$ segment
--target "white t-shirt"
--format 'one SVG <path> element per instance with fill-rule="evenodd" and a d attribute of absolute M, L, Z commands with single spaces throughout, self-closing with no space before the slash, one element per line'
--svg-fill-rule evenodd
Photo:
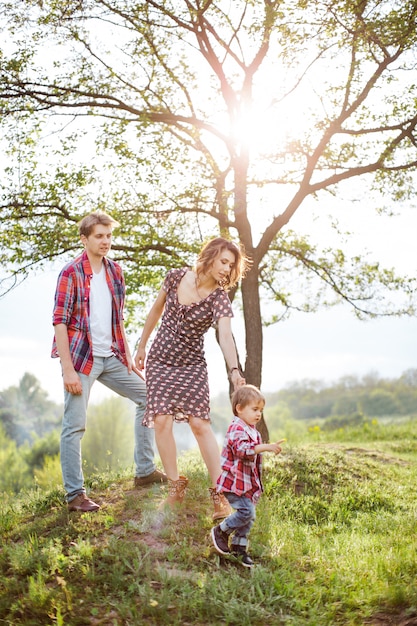
<path fill-rule="evenodd" d="M 98 274 L 94 273 L 90 283 L 90 325 L 92 337 L 93 349 L 93 355 L 103 357 L 111 357 L 113 353 L 111 349 L 112 339 L 112 306 L 111 293 L 106 281 L 106 272 L 103 265 Z"/>

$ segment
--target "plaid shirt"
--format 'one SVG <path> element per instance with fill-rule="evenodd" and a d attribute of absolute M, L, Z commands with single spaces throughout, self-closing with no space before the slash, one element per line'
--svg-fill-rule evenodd
<path fill-rule="evenodd" d="M 93 365 L 92 341 L 89 316 L 90 302 L 90 281 L 93 275 L 90 263 L 86 251 L 63 268 L 58 277 L 53 314 L 53 325 L 64 324 L 68 327 L 69 344 L 71 356 L 75 370 L 89 376 Z M 118 263 L 103 257 L 107 283 L 112 296 L 112 343 L 111 348 L 116 357 L 127 366 L 125 347 L 121 327 L 123 316 L 125 293 L 125 285 L 122 269 Z M 59 357 L 55 338 L 54 338 L 51 357 Z"/>
<path fill-rule="evenodd" d="M 254 450 L 255 446 L 262 443 L 260 433 L 254 428 L 248 425 L 242 420 L 235 416 L 227 431 L 221 457 L 221 463 L 222 471 L 217 481 L 217 491 L 222 492 L 230 492 L 240 496 L 244 496 L 250 499 L 256 504 L 263 490 L 262 479 L 262 454 L 256 454 Z"/>

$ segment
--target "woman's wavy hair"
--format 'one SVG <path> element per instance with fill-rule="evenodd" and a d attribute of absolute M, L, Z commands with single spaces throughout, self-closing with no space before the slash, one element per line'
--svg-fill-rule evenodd
<path fill-rule="evenodd" d="M 245 276 L 250 267 L 250 260 L 246 255 L 242 247 L 231 241 L 221 237 L 217 237 L 207 242 L 201 250 L 198 256 L 195 269 L 197 276 L 207 273 L 216 258 L 225 250 L 231 251 L 235 258 L 235 262 L 227 279 L 220 285 L 227 291 L 237 284 L 241 278 Z"/>

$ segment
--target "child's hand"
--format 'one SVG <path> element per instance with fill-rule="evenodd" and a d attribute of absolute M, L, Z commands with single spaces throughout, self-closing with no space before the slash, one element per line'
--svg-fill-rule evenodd
<path fill-rule="evenodd" d="M 277 454 L 281 453 L 282 449 L 280 445 L 282 443 L 286 441 L 286 439 L 282 439 L 275 443 L 269 444 L 271 446 L 270 451 L 276 454 Z"/>
<path fill-rule="evenodd" d="M 287 440 L 286 439 L 282 439 L 275 443 L 267 444 L 260 444 L 256 445 L 254 449 L 255 453 L 272 452 L 276 454 L 279 454 L 282 450 L 280 444 Z"/>

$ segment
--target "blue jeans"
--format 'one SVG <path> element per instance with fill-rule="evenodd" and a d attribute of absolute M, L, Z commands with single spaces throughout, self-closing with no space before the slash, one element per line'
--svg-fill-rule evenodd
<path fill-rule="evenodd" d="M 228 534 L 233 534 L 232 541 L 232 545 L 238 545 L 246 547 L 248 543 L 248 534 L 254 523 L 256 516 L 255 504 L 248 498 L 244 496 L 239 496 L 229 492 L 224 492 L 224 495 L 230 504 L 236 511 L 230 515 L 219 524 L 222 531 Z"/>
<path fill-rule="evenodd" d="M 93 367 L 89 376 L 79 373 L 83 391 L 81 395 L 74 395 L 64 390 L 64 413 L 62 427 L 60 449 L 61 465 L 64 485 L 68 502 L 85 491 L 81 452 L 81 440 L 85 432 L 88 401 L 93 384 L 97 380 L 116 393 L 133 401 L 136 405 L 136 410 L 134 430 L 135 438 L 134 458 L 135 464 L 135 475 L 140 476 L 147 476 L 155 470 L 154 455 L 154 431 L 142 425 L 143 416 L 146 405 L 146 386 L 143 380 L 134 373 L 129 374 L 126 366 L 115 356 L 109 357 L 94 357 Z"/>

